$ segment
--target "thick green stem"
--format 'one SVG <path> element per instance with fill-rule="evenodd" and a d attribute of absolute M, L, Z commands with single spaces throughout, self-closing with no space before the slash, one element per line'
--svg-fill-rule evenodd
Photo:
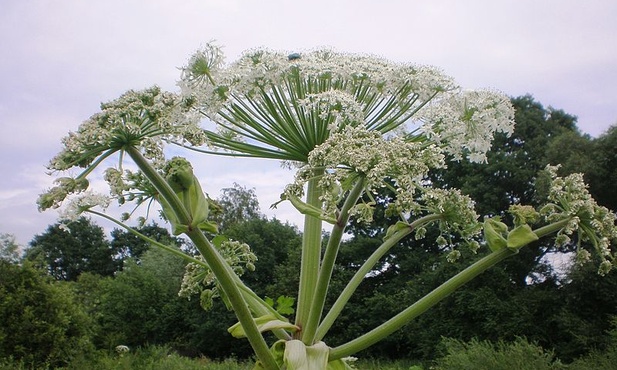
<path fill-rule="evenodd" d="M 400 313 L 381 325 L 367 333 L 353 340 L 331 350 L 329 359 L 334 360 L 349 356 L 370 346 L 391 334 L 432 307 L 451 294 L 463 285 L 498 263 L 507 258 L 518 253 L 518 250 L 514 250 L 507 248 L 503 248 L 484 257 L 456 275 L 438 287 L 409 307 Z M 538 237 L 542 237 L 558 231 L 566 225 L 571 220 L 565 219 L 535 230 L 533 231 Z"/>
<path fill-rule="evenodd" d="M 160 197 L 164 198 L 169 204 L 178 219 L 180 223 L 188 225 L 191 223 L 191 218 L 189 213 L 185 208 L 181 201 L 167 182 L 151 165 L 145 157 L 135 148 L 130 146 L 123 149 L 129 155 L 149 181 L 150 181 L 157 191 Z"/>
<path fill-rule="evenodd" d="M 322 222 L 320 219 L 309 215 L 305 215 L 304 227 L 302 243 L 302 249 L 301 266 L 297 310 L 295 324 L 301 328 L 303 328 L 308 319 L 311 305 L 315 292 L 320 265 L 321 253 Z M 306 203 L 317 208 L 321 208 L 322 204 L 320 198 L 321 192 L 318 186 L 319 177 L 314 175 L 308 182 Z M 309 346 L 311 343 L 305 342 Z M 300 337 L 303 334 L 299 333 Z"/>
<path fill-rule="evenodd" d="M 245 300 L 235 280 L 237 276 L 217 250 L 199 229 L 189 229 L 186 235 L 190 238 L 204 258 L 217 279 L 221 287 L 228 298 L 238 319 L 242 326 L 255 353 L 266 369 L 278 370 L 279 368 L 263 337 L 257 327 Z M 187 225 L 191 224 L 190 215 L 173 190 L 165 180 L 150 164 L 136 148 L 130 147 L 124 149 L 156 189 L 161 197 L 165 198 L 181 223 Z"/>
<path fill-rule="evenodd" d="M 351 355 L 370 346 L 388 336 L 445 298 L 461 286 L 504 259 L 517 253 L 507 248 L 503 248 L 486 256 L 453 277 L 400 313 L 381 325 L 367 333 L 353 340 L 335 348 L 330 351 L 330 360 L 340 359 Z"/>
<path fill-rule="evenodd" d="M 349 193 L 340 211 L 337 221 L 332 229 L 320 268 L 315 292 L 310 309 L 308 320 L 303 328 L 302 338 L 305 343 L 314 343 L 316 331 L 322 314 L 329 285 L 344 231 L 350 216 L 349 211 L 356 203 L 360 197 L 363 191 L 365 182 L 361 177 L 356 183 Z"/>
<path fill-rule="evenodd" d="M 571 218 L 567 218 L 542 227 L 538 229 L 534 230 L 534 233 L 538 236 L 536 237 L 541 238 L 550 234 L 557 232 L 567 225 L 571 220 Z"/>
<path fill-rule="evenodd" d="M 259 331 L 257 327 L 242 293 L 235 281 L 237 276 L 216 249 L 199 229 L 193 229 L 186 233 L 195 245 L 205 259 L 227 297 L 255 353 L 266 369 L 279 369 L 269 348 L 262 335 Z"/>
<path fill-rule="evenodd" d="M 319 341 L 324 337 L 340 314 L 351 297 L 366 276 L 383 256 L 395 245 L 401 240 L 408 235 L 415 229 L 426 224 L 440 219 L 441 215 L 430 215 L 421 218 L 413 222 L 406 228 L 396 232 L 377 248 L 358 270 L 343 290 L 321 323 L 317 330 L 316 336 L 315 340 Z"/>

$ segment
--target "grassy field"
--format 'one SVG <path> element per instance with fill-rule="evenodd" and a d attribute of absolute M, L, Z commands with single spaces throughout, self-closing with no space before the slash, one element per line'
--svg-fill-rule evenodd
<path fill-rule="evenodd" d="M 411 361 L 394 361 L 367 359 L 359 359 L 352 365 L 359 370 L 560 370 L 617 370 L 617 347 L 613 347 L 604 352 L 593 353 L 570 364 L 564 364 L 554 357 L 553 353 L 523 339 L 522 337 L 513 342 L 503 342 L 493 343 L 481 341 L 464 342 L 453 340 L 444 341 L 446 351 L 443 356 L 423 366 Z M 253 368 L 253 362 L 234 359 L 218 361 L 205 358 L 188 358 L 179 355 L 167 347 L 150 346 L 131 350 L 125 353 L 105 352 L 101 351 L 85 356 L 72 359 L 66 366 L 54 369 L 63 370 L 219 370 L 249 370 Z M 32 366 L 8 359 L 0 359 L 0 370 L 52 370 L 50 366 Z"/>

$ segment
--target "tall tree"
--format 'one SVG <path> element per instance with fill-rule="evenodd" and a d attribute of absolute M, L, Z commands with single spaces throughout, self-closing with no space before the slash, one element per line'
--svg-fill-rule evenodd
<path fill-rule="evenodd" d="M 215 200 L 222 208 L 218 215 L 215 215 L 215 220 L 218 224 L 220 230 L 224 230 L 234 224 L 247 220 L 261 217 L 259 203 L 254 189 L 249 189 L 234 182 L 233 187 L 222 189 L 222 195 Z"/>
<path fill-rule="evenodd" d="M 20 247 L 17 243 L 14 235 L 6 233 L 0 233 L 0 260 L 6 261 L 10 263 L 17 263 L 20 258 Z"/>
<path fill-rule="evenodd" d="M 114 229 L 111 233 L 111 238 L 110 245 L 112 249 L 118 253 L 117 258 L 124 260 L 132 258 L 138 261 L 144 253 L 150 249 L 151 245 L 147 242 L 130 232 L 122 229 Z M 166 228 L 159 226 L 153 222 L 135 229 L 138 232 L 159 242 L 167 245 L 179 247 L 183 245 L 183 240 L 172 236 Z"/>
<path fill-rule="evenodd" d="M 0 358 L 12 357 L 25 363 L 24 368 L 54 368 L 66 365 L 69 360 L 79 355 L 84 355 L 93 349 L 90 341 L 91 329 L 91 320 L 77 303 L 68 283 L 52 282 L 50 277 L 35 268 L 27 261 L 21 265 L 12 264 L 4 260 L 0 260 Z"/>
<path fill-rule="evenodd" d="M 82 272 L 90 272 L 101 275 L 108 276 L 121 269 L 122 262 L 119 258 L 119 251 L 110 245 L 105 236 L 102 228 L 94 223 L 89 219 L 83 217 L 67 224 L 67 231 L 61 223 L 50 225 L 44 233 L 35 236 L 30 243 L 30 247 L 26 252 L 25 257 L 30 260 L 36 260 L 55 278 L 59 280 L 75 281 Z"/>
<path fill-rule="evenodd" d="M 594 197 L 597 197 L 598 202 L 610 209 L 617 209 L 617 192 L 614 190 L 617 183 L 617 124 L 611 127 L 603 134 L 594 141 L 593 162 L 593 170 L 589 177 L 590 183 L 590 191 Z"/>

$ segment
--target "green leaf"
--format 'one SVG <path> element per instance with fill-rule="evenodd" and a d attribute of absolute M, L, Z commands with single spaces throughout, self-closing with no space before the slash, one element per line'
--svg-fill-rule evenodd
<path fill-rule="evenodd" d="M 170 204 L 162 197 L 157 197 L 163 211 L 164 216 L 170 223 L 172 227 L 172 234 L 175 236 L 179 235 L 188 231 L 188 227 L 180 223 L 177 217 Z"/>
<path fill-rule="evenodd" d="M 497 251 L 502 249 L 507 246 L 507 242 L 504 236 L 507 232 L 508 229 L 506 224 L 500 222 L 499 217 L 488 219 L 484 222 L 484 237 L 489 246 L 492 251 Z"/>
<path fill-rule="evenodd" d="M 295 311 L 293 307 L 295 300 L 293 297 L 285 296 L 280 295 L 277 299 L 276 304 L 276 311 L 282 315 L 292 315 Z"/>
<path fill-rule="evenodd" d="M 386 234 L 383 239 L 385 241 L 397 232 L 401 230 L 403 230 L 410 227 L 410 226 L 407 222 L 398 221 L 397 223 L 388 227 Z"/>
<path fill-rule="evenodd" d="M 205 221 L 200 223 L 199 222 L 198 228 L 203 231 L 206 232 L 213 234 L 217 234 L 218 232 L 218 226 L 216 223 L 209 221 Z"/>
<path fill-rule="evenodd" d="M 331 217 L 326 217 L 322 214 L 322 210 L 314 206 L 308 204 L 300 200 L 297 196 L 291 195 L 286 195 L 287 198 L 298 211 L 302 214 L 312 216 L 322 220 L 331 224 L 335 224 L 336 220 Z"/>
<path fill-rule="evenodd" d="M 300 329 L 300 328 L 293 324 L 286 321 L 280 320 L 276 318 L 272 315 L 265 315 L 254 319 L 259 331 L 262 332 L 268 331 L 276 329 L 283 329 L 288 330 L 294 332 Z M 229 328 L 228 331 L 230 334 L 236 338 L 241 338 L 246 337 L 245 330 L 239 322 Z"/>
<path fill-rule="evenodd" d="M 524 224 L 515 228 L 508 234 L 507 241 L 507 247 L 514 250 L 517 250 L 526 245 L 530 243 L 539 239 L 537 235 L 533 232 L 530 226 L 526 224 Z"/>
<path fill-rule="evenodd" d="M 211 240 L 212 244 L 218 248 L 221 248 L 222 243 L 230 240 L 229 239 L 229 238 L 223 235 L 217 235 Z"/>

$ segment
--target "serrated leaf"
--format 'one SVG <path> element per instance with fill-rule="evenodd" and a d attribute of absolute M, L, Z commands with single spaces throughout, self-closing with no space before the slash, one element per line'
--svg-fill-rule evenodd
<path fill-rule="evenodd" d="M 284 296 L 280 296 L 277 298 L 276 307 L 276 311 L 282 315 L 292 315 L 295 311 L 293 307 L 295 300 L 293 297 Z"/>

